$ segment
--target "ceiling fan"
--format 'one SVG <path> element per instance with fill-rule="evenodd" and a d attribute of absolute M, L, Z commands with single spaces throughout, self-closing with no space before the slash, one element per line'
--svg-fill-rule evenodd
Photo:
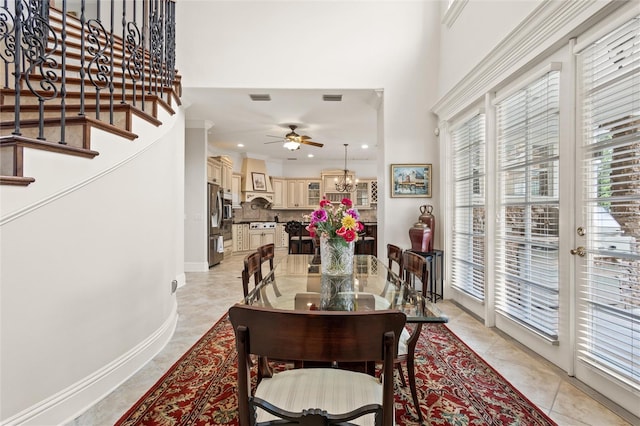
<path fill-rule="evenodd" d="M 301 144 L 309 145 L 317 147 L 323 147 L 322 143 L 312 141 L 310 136 L 304 135 L 300 135 L 295 132 L 298 126 L 296 125 L 288 125 L 291 131 L 284 136 L 284 138 L 278 136 L 274 136 L 266 135 L 270 137 L 275 137 L 279 139 L 284 139 L 283 143 L 283 147 L 291 151 L 299 149 Z M 281 142 L 279 141 L 274 141 L 272 142 L 267 142 L 265 144 Z"/>

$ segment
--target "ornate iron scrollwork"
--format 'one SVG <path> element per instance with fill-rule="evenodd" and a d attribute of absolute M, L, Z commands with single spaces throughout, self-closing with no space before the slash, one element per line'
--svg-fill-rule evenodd
<path fill-rule="evenodd" d="M 130 78 L 133 82 L 133 99 L 132 104 L 135 106 L 137 102 L 137 98 L 136 94 L 137 90 L 137 83 L 141 80 L 144 69 L 144 52 L 142 46 L 142 35 L 138 27 L 135 22 L 127 22 L 126 27 L 124 45 L 126 53 L 125 67 Z"/>
<path fill-rule="evenodd" d="M 87 45 L 86 47 L 87 51 L 92 57 L 87 66 L 87 73 L 91 82 L 98 92 L 108 87 L 110 82 L 110 60 L 106 53 L 109 43 L 110 37 L 106 30 L 100 21 L 96 19 L 91 19 L 86 22 L 86 29 L 87 33 L 86 38 Z"/>
<path fill-rule="evenodd" d="M 15 62 L 15 53 L 16 48 L 15 39 L 15 16 L 11 14 L 11 12 L 5 5 L 0 8 L 0 57 L 6 64 Z M 6 86 L 6 79 L 5 84 Z"/>
<path fill-rule="evenodd" d="M 41 103 L 47 100 L 57 97 L 59 90 L 55 83 L 59 81 L 58 70 L 58 62 L 53 56 L 59 44 L 57 35 L 48 23 L 48 2 L 33 0 L 27 3 L 27 15 L 22 28 L 23 53 L 28 64 L 25 73 L 25 81 L 32 93 L 37 96 Z M 39 81 L 38 88 L 35 83 Z M 33 77 L 39 75 L 38 79 Z"/>

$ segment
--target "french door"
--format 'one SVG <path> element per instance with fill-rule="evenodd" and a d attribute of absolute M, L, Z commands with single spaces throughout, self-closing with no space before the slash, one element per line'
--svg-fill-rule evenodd
<path fill-rule="evenodd" d="M 575 257 L 575 339 L 576 345 L 575 373 L 577 377 L 640 416 L 637 402 L 640 395 L 640 17 L 636 17 L 590 44 L 578 53 L 578 64 L 580 109 L 578 138 L 576 209 L 575 245 L 570 251 Z"/>

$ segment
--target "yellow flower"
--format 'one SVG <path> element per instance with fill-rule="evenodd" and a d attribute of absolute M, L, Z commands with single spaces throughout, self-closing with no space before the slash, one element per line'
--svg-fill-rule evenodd
<path fill-rule="evenodd" d="M 345 215 L 342 219 L 341 223 L 343 227 L 347 229 L 353 230 L 357 227 L 357 222 L 353 217 L 349 215 Z"/>

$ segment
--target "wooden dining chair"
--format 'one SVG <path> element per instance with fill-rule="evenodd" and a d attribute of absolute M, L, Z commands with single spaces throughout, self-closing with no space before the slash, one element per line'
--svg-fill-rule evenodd
<path fill-rule="evenodd" d="M 273 271 L 274 265 L 275 247 L 275 243 L 269 243 L 258 247 L 257 251 L 260 253 L 261 274 L 261 278 L 267 275 L 262 272 L 262 267 L 265 262 L 269 261 L 269 271 Z"/>
<path fill-rule="evenodd" d="M 403 249 L 395 245 L 391 244 L 387 244 L 388 269 L 393 272 L 393 263 L 395 262 L 398 266 L 398 276 L 401 277 L 403 272 L 403 258 L 402 260 Z"/>
<path fill-rule="evenodd" d="M 400 337 L 395 365 L 400 375 L 402 385 L 406 386 L 402 367 L 402 363 L 406 363 L 407 374 L 411 393 L 415 409 L 420 422 L 424 421 L 418 400 L 415 379 L 415 349 L 422 330 L 422 323 L 415 323 L 411 332 L 407 332 L 406 327 Z M 415 283 L 416 279 L 421 282 L 423 299 L 425 298 L 428 276 L 427 262 L 425 258 L 408 250 L 402 252 L 401 262 L 404 280 L 415 288 Z"/>
<path fill-rule="evenodd" d="M 260 283 L 262 277 L 261 274 L 261 257 L 260 252 L 256 251 L 244 257 L 244 267 L 242 273 L 242 280 L 243 292 L 245 299 L 248 295 L 249 291 L 249 283 L 252 276 L 254 280 L 254 287 Z"/>
<path fill-rule="evenodd" d="M 383 360 L 383 371 L 393 371 L 393 363 L 399 336 L 406 320 L 406 315 L 396 310 L 361 312 L 316 311 L 312 312 L 274 310 L 239 304 L 230 307 L 229 317 L 235 331 L 238 356 L 238 401 L 240 425 L 247 426 L 262 422 L 275 422 L 281 419 L 300 425 L 313 425 L 342 424 L 355 419 L 360 424 L 391 426 L 394 422 L 394 398 L 393 375 L 383 375 L 382 381 L 366 373 L 340 369 L 343 363 Z M 323 362 L 338 368 L 307 368 L 289 369 L 275 373 L 270 377 L 263 375 L 252 395 L 251 370 L 251 355 L 263 358 Z"/>

